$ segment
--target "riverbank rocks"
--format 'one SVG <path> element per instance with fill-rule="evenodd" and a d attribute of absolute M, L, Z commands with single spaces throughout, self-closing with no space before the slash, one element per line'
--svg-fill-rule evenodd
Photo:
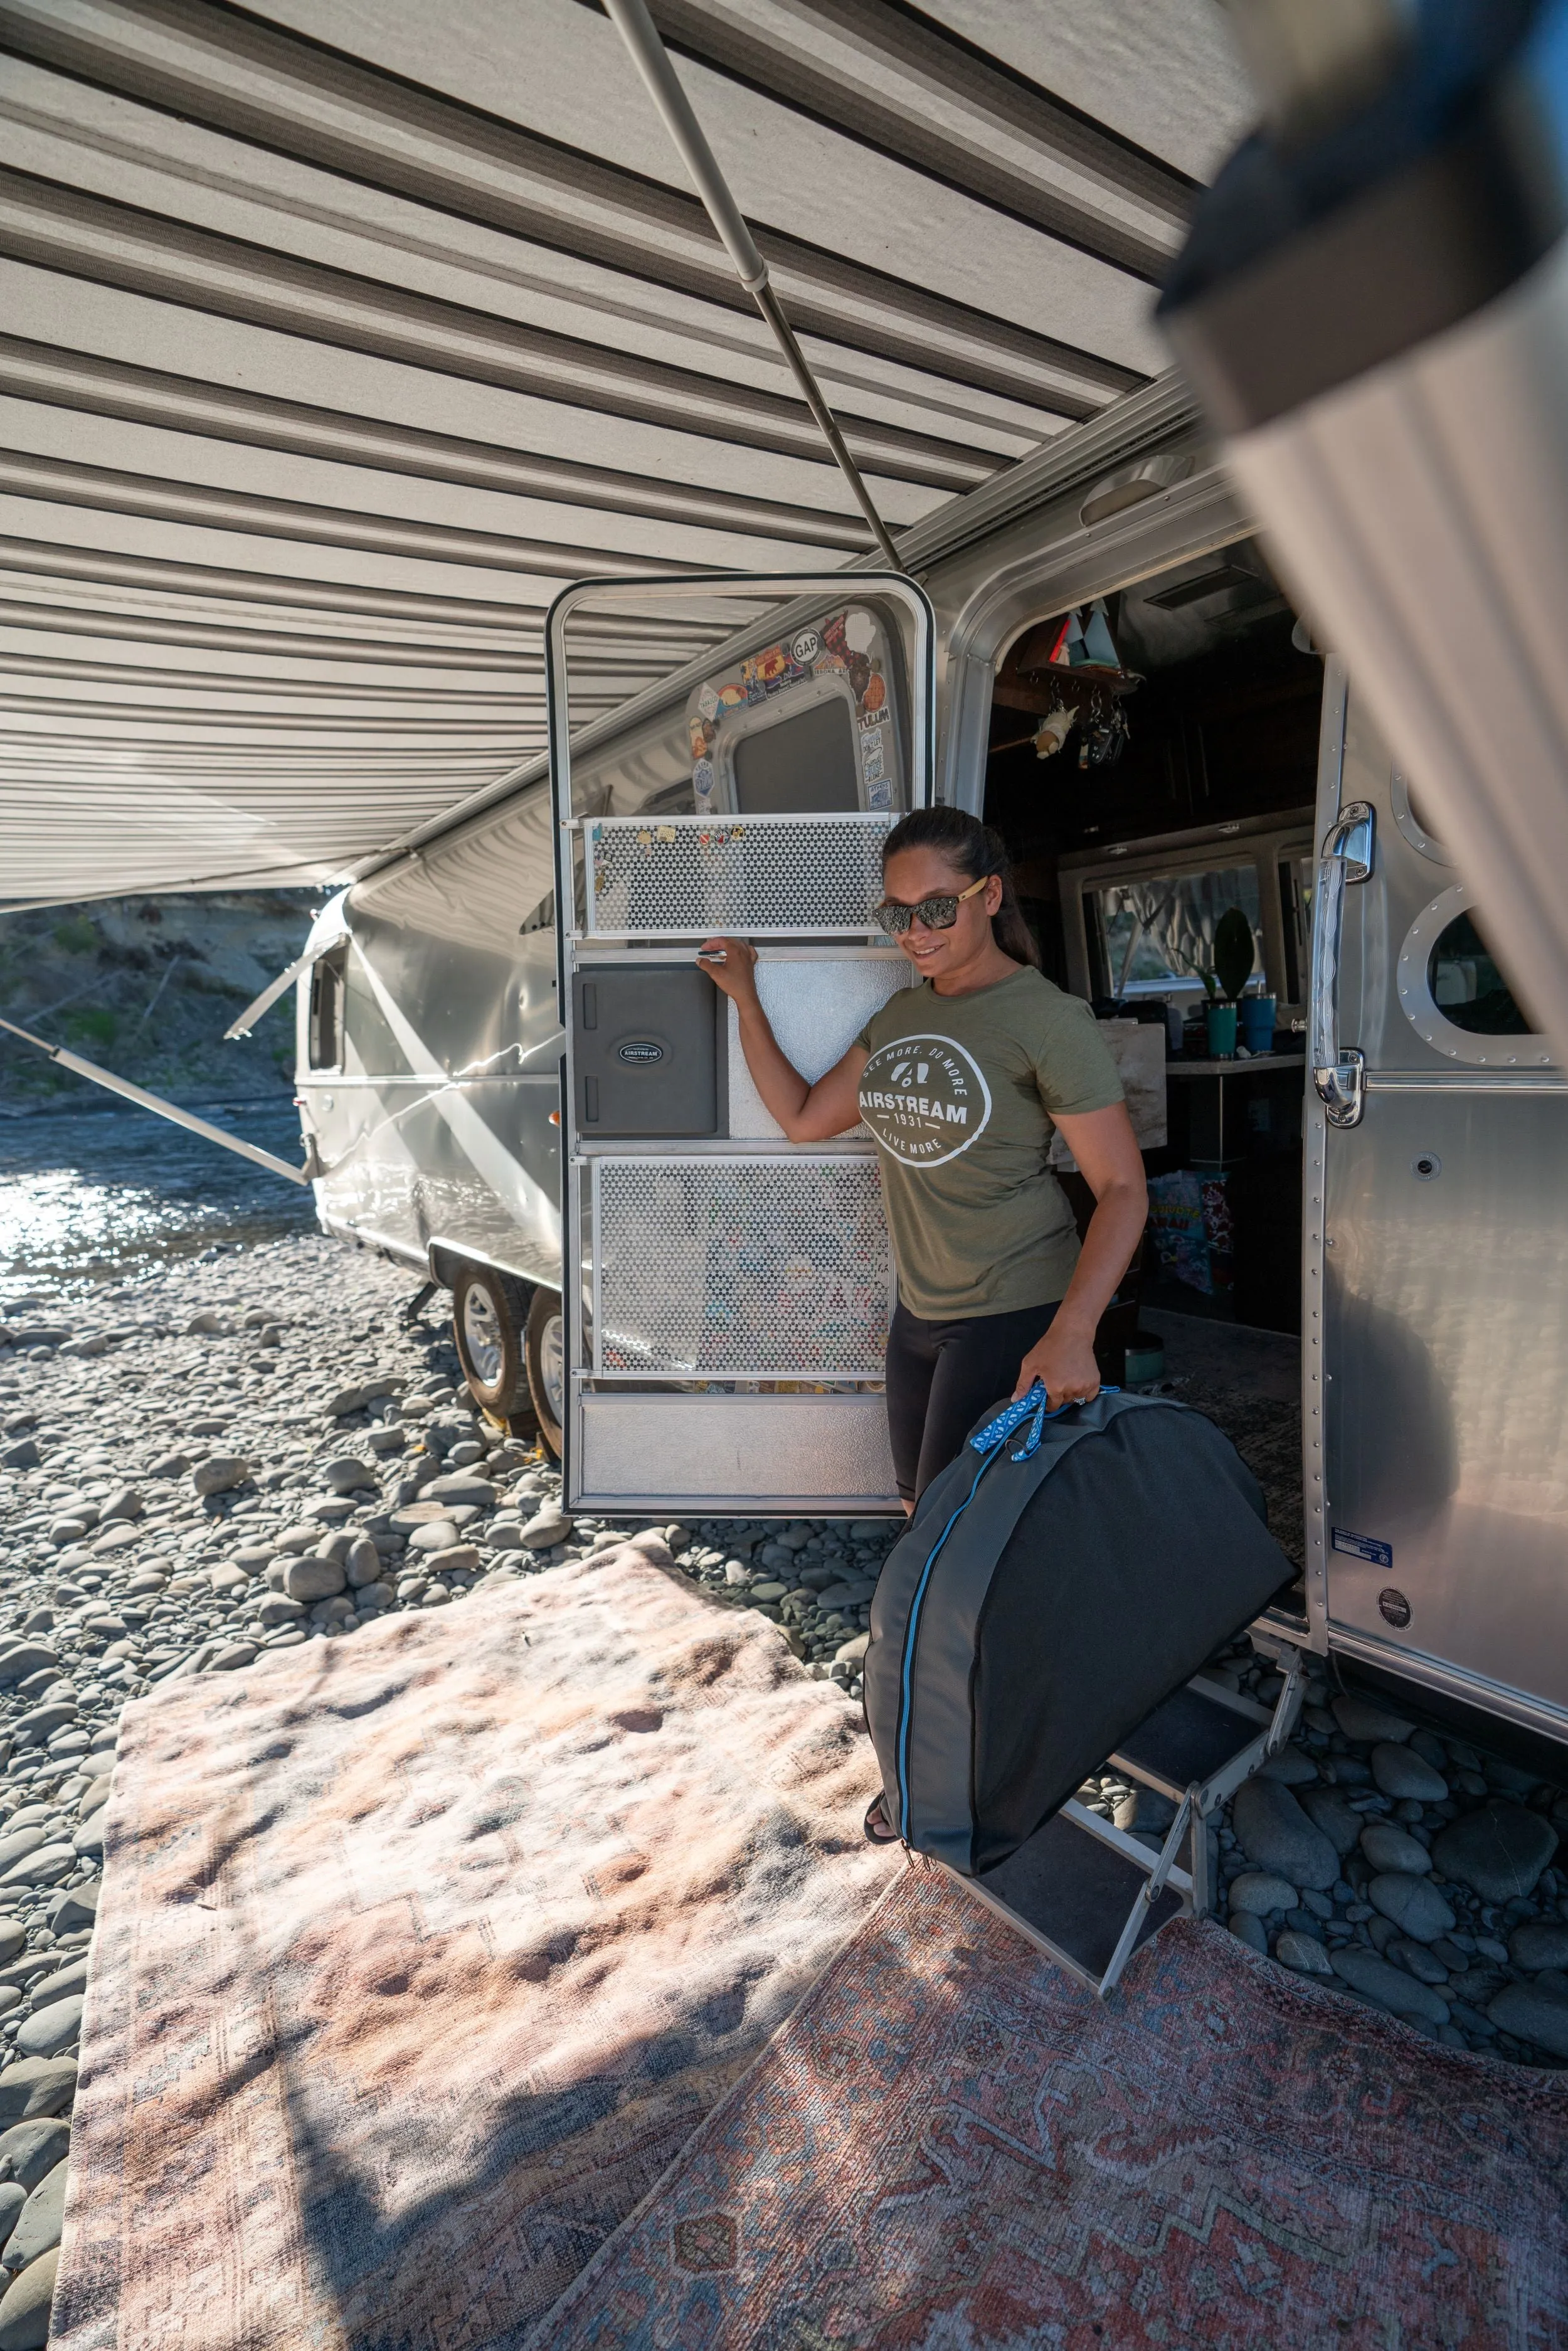
<path fill-rule="evenodd" d="M 59 2257 L 57 2246 L 26 2267 L 0 2299 L 0 2351 L 40 2351 L 47 2344 L 51 2306 Z"/>
<path fill-rule="evenodd" d="M 1243 1872 L 1232 1881 L 1228 1895 L 1232 1910 L 1264 1917 L 1273 1912 L 1284 1912 L 1297 1907 L 1298 1896 L 1295 1886 L 1278 1876 L 1265 1872 Z"/>
<path fill-rule="evenodd" d="M 79 1992 L 51 2002 L 25 2019 L 16 2031 L 16 2044 L 23 2057 L 50 2058 L 74 2048 L 78 2037 L 84 2001 Z"/>
<path fill-rule="evenodd" d="M 1333 1971 L 1326 1949 L 1315 1937 L 1300 1930 L 1286 1928 L 1278 1936 L 1274 1955 L 1281 1963 L 1304 1975 L 1332 1978 Z"/>
<path fill-rule="evenodd" d="M 28 2195 L 3 2254 L 4 2265 L 10 2270 L 23 2270 L 59 2244 L 68 2168 L 68 2160 L 61 2160 Z"/>
<path fill-rule="evenodd" d="M 68 2109 L 74 2099 L 78 2070 L 73 2059 L 67 2057 L 26 2057 L 0 2071 L 0 2126 L 38 2116 L 54 2116 Z"/>
<path fill-rule="evenodd" d="M 1568 2061 L 1568 1985 L 1542 1980 L 1529 1984 L 1511 1983 L 1493 1996 L 1486 2011 L 1489 2021 L 1500 2031 L 1549 2050 L 1554 2055 Z"/>
<path fill-rule="evenodd" d="M 1375 1821 L 1368 1823 L 1360 1833 L 1360 1846 L 1373 1870 L 1379 1872 L 1397 1872 L 1414 1876 L 1428 1875 L 1432 1867 L 1432 1857 L 1427 1847 L 1416 1838 L 1387 1822 Z"/>
<path fill-rule="evenodd" d="M 1510 1939 L 1510 1954 L 1516 1965 L 1532 1972 L 1546 1969 L 1568 1972 L 1568 1915 L 1559 1919 L 1533 1920 L 1516 1928 Z"/>
<path fill-rule="evenodd" d="M 69 2125 L 63 2118 L 41 2118 L 15 2125 L 0 2134 L 0 2181 L 19 2183 L 26 2196 L 68 2155 L 69 2141 Z"/>
<path fill-rule="evenodd" d="M 197 1496 L 204 1499 L 232 1491 L 248 1483 L 251 1477 L 250 1462 L 237 1456 L 214 1456 L 197 1464 L 191 1473 L 193 1488 Z"/>
<path fill-rule="evenodd" d="M 1428 1878 L 1399 1871 L 1378 1875 L 1370 1880 L 1365 1890 L 1367 1901 L 1415 1941 L 1427 1945 L 1450 1932 L 1457 1924 L 1455 1913 Z"/>
<path fill-rule="evenodd" d="M 1278 1782 L 1256 1779 L 1244 1782 L 1233 1801 L 1234 1831 L 1248 1859 L 1264 1870 L 1274 1873 L 1292 1886 L 1325 1891 L 1340 1877 L 1339 1855 L 1328 1838 L 1314 1825 L 1291 1791 Z"/>
<path fill-rule="evenodd" d="M 1373 1777 L 1379 1791 L 1392 1799 L 1430 1803 L 1443 1802 L 1449 1792 L 1448 1781 L 1418 1754 L 1405 1745 L 1385 1740 L 1373 1747 L 1370 1761 Z"/>
<path fill-rule="evenodd" d="M 284 1593 L 290 1600 L 306 1604 L 334 1597 L 345 1590 L 348 1579 L 344 1566 L 339 1562 L 316 1555 L 292 1559 L 284 1573 Z"/>
<path fill-rule="evenodd" d="M 1531 1895 L 1559 1845 L 1558 1833 L 1547 1819 L 1505 1799 L 1496 1799 L 1443 1828 L 1433 1843 L 1433 1862 L 1439 1874 L 1470 1889 L 1485 1901 L 1497 1904 Z"/>
<path fill-rule="evenodd" d="M 1449 2004 L 1434 1990 L 1359 1945 L 1352 1945 L 1331 1954 L 1331 1970 L 1355 1991 L 1390 2012 L 1402 2017 L 1413 2017 L 1436 2028 L 1449 2021 Z"/>
<path fill-rule="evenodd" d="M 1334 1723 L 1345 1739 L 1363 1743 L 1389 1742 L 1401 1743 L 1410 1738 L 1415 1727 L 1410 1721 L 1373 1699 L 1352 1692 L 1334 1695 L 1330 1706 Z"/>
<path fill-rule="evenodd" d="M 574 1521 L 570 1515 L 560 1510 L 547 1506 L 528 1521 L 521 1530 L 521 1540 L 524 1547 L 536 1552 L 550 1549 L 568 1540 L 573 1531 Z"/>

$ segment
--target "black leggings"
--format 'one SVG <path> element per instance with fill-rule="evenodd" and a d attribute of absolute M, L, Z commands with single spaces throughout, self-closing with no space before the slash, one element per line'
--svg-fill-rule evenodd
<path fill-rule="evenodd" d="M 886 1400 L 892 1448 L 899 1493 L 905 1500 L 915 1501 L 934 1477 L 957 1456 L 969 1431 L 990 1405 L 1011 1398 L 1022 1360 L 1047 1330 L 1057 1310 L 1056 1302 L 1002 1313 L 957 1320 L 930 1321 L 916 1317 L 900 1302 L 894 1312 L 886 1355 Z"/>

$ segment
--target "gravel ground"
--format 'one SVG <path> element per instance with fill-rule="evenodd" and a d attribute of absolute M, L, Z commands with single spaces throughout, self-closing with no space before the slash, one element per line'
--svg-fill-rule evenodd
<path fill-rule="evenodd" d="M 538 1572 L 656 1520 L 571 1519 L 560 1511 L 559 1479 L 535 1448 L 476 1422 L 445 1323 L 400 1319 L 411 1277 L 307 1235 L 246 1249 L 223 1249 L 64 1309 L 16 1290 L 0 1296 L 0 2262 L 16 2278 L 0 2304 L 0 2346 L 38 2343 L 58 2233 L 81 1997 L 99 1882 L 102 1811 L 122 1704 L 182 1675 L 248 1669 L 272 1649 L 345 1637 L 388 1610 L 455 1605 L 491 1582 Z M 1444 2043 L 1541 2066 L 1568 2063 L 1568 1880 L 1553 1865 L 1568 1796 L 1512 1766 L 1313 1681 L 1296 1741 L 1226 1810 L 1216 1851 L 1232 1931 L 1284 1964 L 1401 2016 Z M 721 1600 L 768 1614 L 812 1673 L 858 1700 L 871 1592 L 894 1531 L 887 1521 L 728 1521 L 663 1529 L 684 1570 Z M 1165 1801 L 1106 1775 L 1085 1783 L 1082 1799 L 1154 1844 L 1171 1816 Z M 1220 1679 L 1266 1700 L 1279 1686 L 1273 1667 L 1240 1641 L 1213 1665 Z"/>

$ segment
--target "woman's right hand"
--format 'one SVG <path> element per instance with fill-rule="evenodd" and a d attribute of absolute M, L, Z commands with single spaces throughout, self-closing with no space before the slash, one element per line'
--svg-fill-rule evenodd
<path fill-rule="evenodd" d="M 715 936 L 705 941 L 697 955 L 698 965 L 714 981 L 718 989 L 743 1008 L 756 999 L 757 994 L 755 973 L 758 960 L 757 950 L 749 943 L 731 937 Z"/>

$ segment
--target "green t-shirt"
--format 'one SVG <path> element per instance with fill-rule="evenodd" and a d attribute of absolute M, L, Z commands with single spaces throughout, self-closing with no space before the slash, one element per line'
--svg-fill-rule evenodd
<path fill-rule="evenodd" d="M 896 994 L 873 1016 L 857 1040 L 872 1054 L 860 1081 L 860 1112 L 880 1147 L 883 1192 L 903 1302 L 924 1320 L 964 1319 L 1057 1301 L 1065 1290 L 1080 1253 L 1074 1219 L 1063 1190 L 1046 1164 L 1056 1117 L 1101 1111 L 1124 1099 L 1114 1062 L 1087 1005 L 1028 967 L 983 988 L 957 996 L 937 995 L 928 981 Z"/>

